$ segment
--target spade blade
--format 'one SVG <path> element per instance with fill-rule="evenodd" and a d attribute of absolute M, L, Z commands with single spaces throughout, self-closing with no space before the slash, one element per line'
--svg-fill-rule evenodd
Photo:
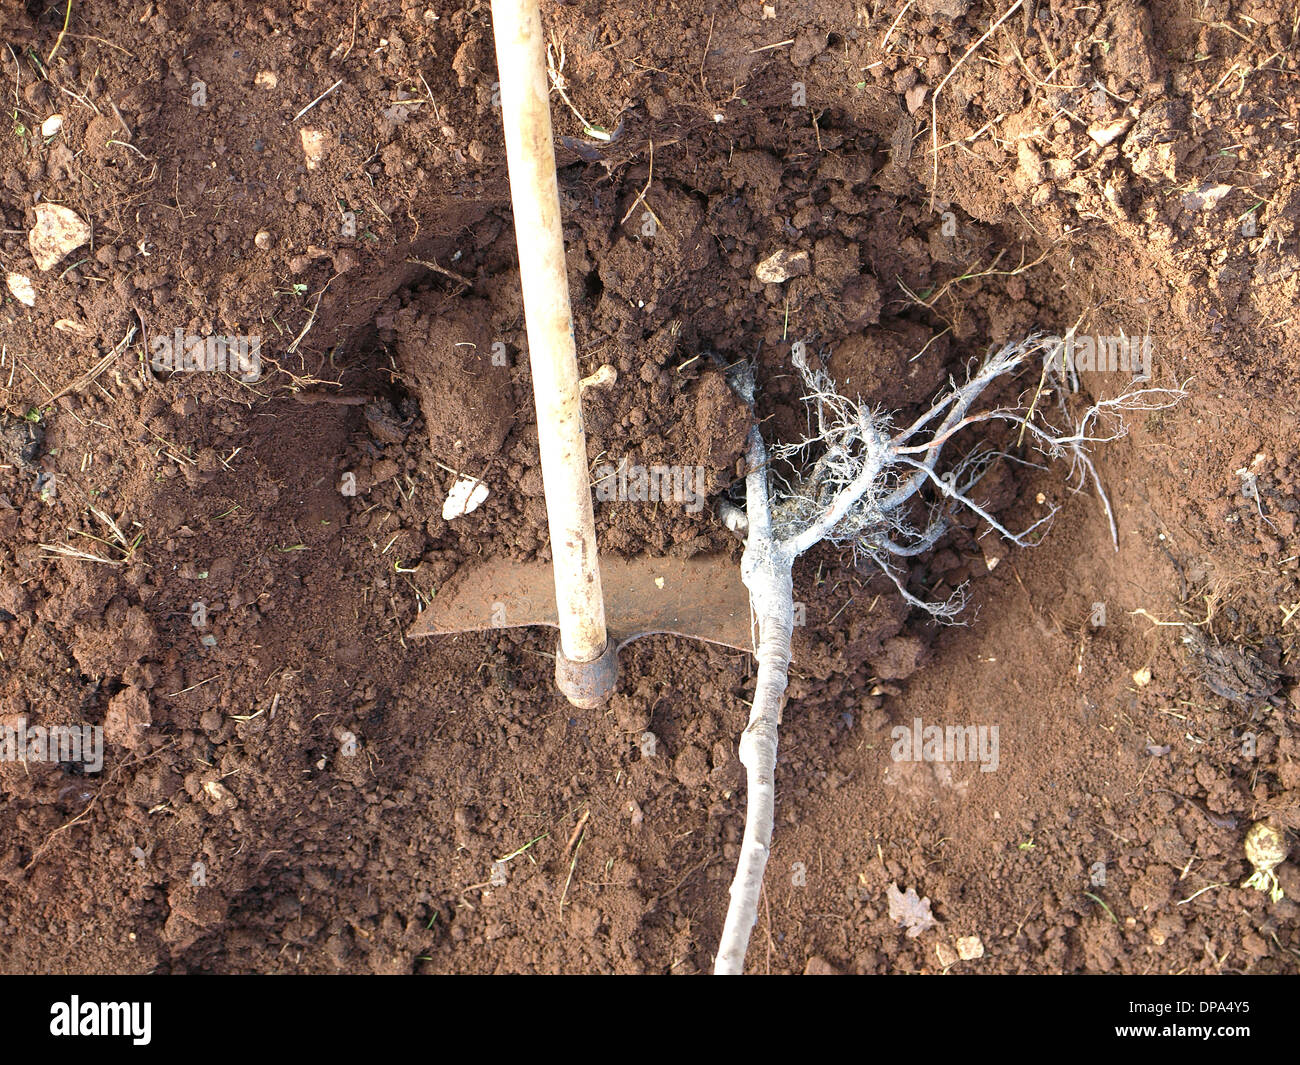
<path fill-rule="evenodd" d="M 608 631 L 619 647 L 642 635 L 665 633 L 694 638 L 746 651 L 751 649 L 749 594 L 740 579 L 739 566 L 723 555 L 680 558 L 601 559 L 601 574 Z M 440 588 L 434 600 L 419 616 L 407 635 L 417 637 L 536 625 L 558 626 L 553 575 L 550 563 L 522 563 L 505 560 L 492 560 L 462 568 Z"/>

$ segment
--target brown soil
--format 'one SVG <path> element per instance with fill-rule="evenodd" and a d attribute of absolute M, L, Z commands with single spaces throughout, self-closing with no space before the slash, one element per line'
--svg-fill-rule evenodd
<path fill-rule="evenodd" d="M 534 629 L 418 642 L 402 638 L 421 604 L 459 567 L 486 556 L 549 557 L 486 2 L 77 5 L 52 62 L 62 8 L 3 0 L 0 265 L 36 282 L 33 308 L 4 293 L 0 314 L 0 722 L 105 724 L 105 767 L 0 762 L 0 968 L 8 972 L 705 972 L 712 963 L 743 823 L 744 786 L 735 752 L 754 678 L 747 655 L 663 636 L 631 645 L 622 690 L 605 711 L 575 712 L 552 689 L 553 635 Z M 835 548 L 819 547 L 796 568 L 796 598 L 808 605 L 783 725 L 776 837 L 748 967 L 757 972 L 1293 972 L 1300 968 L 1300 866 L 1282 865 L 1283 902 L 1245 889 L 1244 831 L 1263 816 L 1300 830 L 1298 330 L 1297 25 L 1281 0 L 1027 2 L 980 44 L 1006 5 L 955 0 L 884 3 L 581 3 L 543 5 L 573 107 L 617 137 L 600 143 L 554 98 L 579 354 L 585 374 L 612 365 L 618 382 L 587 394 L 591 461 L 703 465 L 716 492 L 733 483 L 748 418 L 716 367 L 755 358 L 764 435 L 792 441 L 806 425 L 789 348 L 804 339 L 849 391 L 908 414 L 987 347 L 1035 331 L 1155 336 L 1157 384 L 1191 383 L 1178 408 L 1132 421 L 1127 438 L 1097 453 L 1119 528 L 1118 552 L 1095 497 L 1070 494 L 1062 470 L 997 467 L 983 489 L 1013 524 L 1065 506 L 1040 547 L 1018 551 L 963 527 L 910 570 L 911 589 L 935 596 L 971 580 L 969 625 L 939 628 Z M 620 555 L 740 552 L 712 507 L 614 502 L 597 508 L 602 549 Z M 150 342 L 175 332 L 261 336 L 264 377 L 149 371 Z M 892 762 L 890 729 L 919 717 L 928 725 L 998 725 L 1000 766 Z M 92 242 L 41 272 L 26 242 L 41 200 L 66 205 L 91 225 Z M 889 914 L 889 884 L 929 899 L 938 926 L 909 938 Z M 441 513 L 456 470 L 488 481 L 487 503 L 451 523 Z M 802 275 L 765 286 L 754 267 L 777 250 L 808 255 Z M 980 936 L 983 958 L 957 961 L 956 939 Z M 105 564 L 49 552 L 59 543 L 100 555 Z M 1114 374 L 1091 374 L 1084 387 L 1114 394 Z M 118 522 L 122 547 L 92 506 Z"/>

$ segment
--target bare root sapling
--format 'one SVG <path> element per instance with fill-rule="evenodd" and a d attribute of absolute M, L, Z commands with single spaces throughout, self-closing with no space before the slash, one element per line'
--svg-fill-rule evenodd
<path fill-rule="evenodd" d="M 748 590 L 755 629 L 756 686 L 751 713 L 738 747 L 747 782 L 746 825 L 715 967 L 717 974 L 741 974 L 757 908 L 773 832 L 778 729 L 787 686 L 794 623 L 793 566 L 798 557 L 823 540 L 852 548 L 857 560 L 883 571 L 906 601 L 941 620 L 954 618 L 966 603 L 964 586 L 942 602 L 927 602 L 908 591 L 899 562 L 931 549 L 949 529 L 953 513 L 968 511 L 1012 544 L 1029 546 L 1057 508 L 1025 529 L 1013 532 L 971 494 L 982 476 L 999 458 L 1043 468 L 1043 464 L 985 443 L 975 445 L 940 472 L 943 448 L 961 431 L 1000 423 L 1045 461 L 1066 460 L 1070 487 L 1077 492 L 1092 482 L 1105 509 L 1116 546 L 1118 542 L 1111 506 L 1096 476 L 1089 448 L 1125 434 L 1124 415 L 1171 407 L 1184 393 L 1134 382 L 1117 397 L 1094 402 L 1073 413 L 1071 389 L 1049 343 L 1035 336 L 991 351 L 960 383 L 952 379 L 930 408 L 908 426 L 898 429 L 889 415 L 841 395 L 827 372 L 809 366 L 801 343 L 794 344 L 793 361 L 806 386 L 812 427 L 805 441 L 773 447 L 773 458 L 812 461 L 792 482 L 771 475 L 766 447 L 757 428 L 751 429 L 747 446 L 746 540 L 741 575 Z M 975 404 L 993 384 L 1019 375 L 1041 353 L 1046 355 L 1036 389 L 1013 404 L 975 411 Z"/>

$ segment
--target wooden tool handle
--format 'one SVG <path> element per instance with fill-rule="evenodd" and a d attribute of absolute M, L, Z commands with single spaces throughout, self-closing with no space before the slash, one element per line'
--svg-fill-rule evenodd
<path fill-rule="evenodd" d="M 606 653 L 608 641 L 594 525 L 577 362 L 569 297 L 549 104 L 549 92 L 541 17 L 536 0 L 491 0 L 509 176 L 517 243 L 557 600 L 561 649 L 572 665 L 593 662 Z"/>

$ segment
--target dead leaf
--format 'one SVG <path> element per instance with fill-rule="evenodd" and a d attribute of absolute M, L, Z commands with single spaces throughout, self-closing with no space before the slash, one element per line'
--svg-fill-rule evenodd
<path fill-rule="evenodd" d="M 932 914 L 928 897 L 920 898 L 914 888 L 908 888 L 904 894 L 895 883 L 890 883 L 887 888 L 888 909 L 889 917 L 905 930 L 908 938 L 915 938 L 928 929 L 936 927 L 938 923 Z"/>

